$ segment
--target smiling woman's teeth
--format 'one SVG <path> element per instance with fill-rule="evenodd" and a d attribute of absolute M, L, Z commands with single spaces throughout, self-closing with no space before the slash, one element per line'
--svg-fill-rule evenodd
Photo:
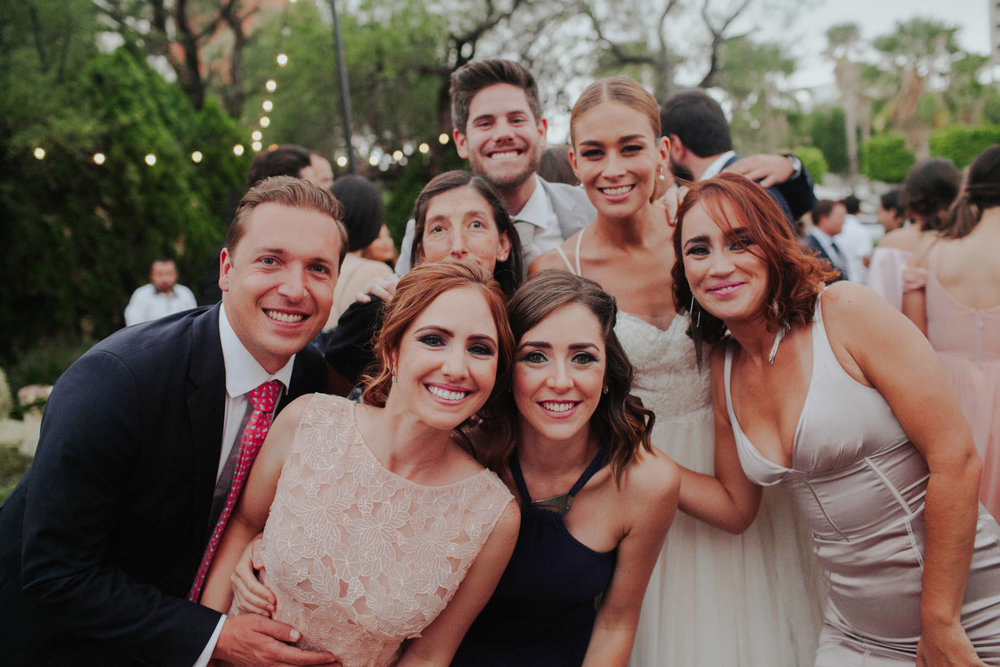
<path fill-rule="evenodd" d="M 445 400 L 456 401 L 465 397 L 468 392 L 459 392 L 446 390 L 442 388 L 433 386 L 428 386 L 428 390 L 435 396 Z"/>
<path fill-rule="evenodd" d="M 569 410 L 576 404 L 573 402 L 542 402 L 541 404 L 544 409 L 554 412 L 564 412 Z"/>
<path fill-rule="evenodd" d="M 304 315 L 298 314 L 283 313 L 278 311 L 270 310 L 265 310 L 266 315 L 273 320 L 290 323 L 298 322 L 304 319 Z"/>
<path fill-rule="evenodd" d="M 614 188 L 603 188 L 602 191 L 606 194 L 612 196 L 622 195 L 626 194 L 630 191 L 632 186 L 621 186 Z"/>

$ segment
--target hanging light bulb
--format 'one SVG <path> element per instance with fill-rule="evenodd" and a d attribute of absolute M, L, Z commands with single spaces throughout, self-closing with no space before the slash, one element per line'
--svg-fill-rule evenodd
<path fill-rule="evenodd" d="M 439 143 L 443 145 L 446 145 L 449 141 L 449 135 L 446 133 L 441 133 L 438 138 Z"/>
<path fill-rule="evenodd" d="M 154 153 L 150 153 L 145 156 L 144 160 L 147 165 L 152 167 L 157 163 L 157 159 Z"/>
<path fill-rule="evenodd" d="M 271 100 L 264 100 L 262 104 L 262 107 L 265 112 L 270 112 L 273 108 L 273 104 Z"/>
<path fill-rule="evenodd" d="M 46 155 L 46 151 L 40 147 L 36 147 L 33 152 L 34 157 L 39 160 L 43 160 Z"/>
<path fill-rule="evenodd" d="M 100 152 L 95 152 L 92 157 L 93 162 L 98 165 L 102 165 L 106 162 L 106 157 L 104 153 Z"/>
<path fill-rule="evenodd" d="M 201 151 L 196 150 L 191 153 L 191 158 L 192 162 L 196 163 L 200 163 L 203 159 L 203 155 Z"/>
<path fill-rule="evenodd" d="M 274 79 L 270 79 L 266 81 L 265 87 L 268 92 L 275 92 L 277 85 L 276 81 Z"/>
<path fill-rule="evenodd" d="M 242 156 L 245 151 L 245 147 L 241 144 L 236 144 L 233 148 L 234 155 L 238 156 Z"/>
<path fill-rule="evenodd" d="M 423 154 L 427 154 L 430 150 L 429 145 L 425 142 L 421 142 L 423 143 L 420 143 L 418 148 L 419 152 Z"/>
<path fill-rule="evenodd" d="M 254 141 L 251 146 L 254 151 L 256 152 L 260 152 L 262 148 L 262 143 L 259 141 Z"/>
<path fill-rule="evenodd" d="M 288 62 L 288 58 L 287 54 L 283 53 L 279 53 L 276 58 L 277 62 L 279 66 L 284 67 Z"/>

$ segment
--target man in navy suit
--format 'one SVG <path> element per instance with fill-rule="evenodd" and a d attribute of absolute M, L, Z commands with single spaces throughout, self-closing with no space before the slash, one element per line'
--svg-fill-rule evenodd
<path fill-rule="evenodd" d="M 262 383 L 277 379 L 283 387 L 280 406 L 303 393 L 325 390 L 327 370 L 319 354 L 305 347 L 327 321 L 346 241 L 338 203 L 328 191 L 297 179 L 279 176 L 256 185 L 241 200 L 220 256 L 221 305 L 192 310 L 116 332 L 82 356 L 58 381 L 47 404 L 35 461 L 0 510 L 0 644 L 4 663 L 15 665 L 52 664 L 97 665 L 142 664 L 201 665 L 213 657 L 241 664 L 268 663 L 327 664 L 335 657 L 286 645 L 299 637 L 294 627 L 252 614 L 228 618 L 186 599 L 232 480 L 229 452 L 237 448 L 250 408 L 246 394 Z"/>
<path fill-rule="evenodd" d="M 846 218 L 846 208 L 843 203 L 829 200 L 820 200 L 814 207 L 812 213 L 813 227 L 803 240 L 803 244 L 819 257 L 829 262 L 839 275 L 829 282 L 834 282 L 849 278 L 846 256 L 838 246 L 833 238 L 842 231 Z"/>
<path fill-rule="evenodd" d="M 721 106 L 702 89 L 694 89 L 675 93 L 664 102 L 661 109 L 662 134 L 669 139 L 671 164 L 676 177 L 699 181 L 710 179 L 725 170 L 741 174 L 760 183 L 782 209 L 791 225 L 800 217 L 811 210 L 816 201 L 811 177 L 796 156 L 756 155 L 741 159 L 734 153 L 730 129 Z"/>

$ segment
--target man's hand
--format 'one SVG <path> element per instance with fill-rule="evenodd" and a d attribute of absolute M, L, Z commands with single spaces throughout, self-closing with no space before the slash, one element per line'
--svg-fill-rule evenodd
<path fill-rule="evenodd" d="M 794 169 L 790 160 L 782 155 L 764 154 L 755 154 L 738 160 L 724 171 L 739 174 L 758 183 L 765 188 L 785 182 L 794 174 Z"/>
<path fill-rule="evenodd" d="M 328 652 L 316 652 L 303 650 L 287 644 L 297 642 L 301 637 L 301 633 L 289 625 L 254 614 L 226 617 L 212 657 L 237 665 L 327 665 L 333 667 L 341 667 L 335 656 Z"/>

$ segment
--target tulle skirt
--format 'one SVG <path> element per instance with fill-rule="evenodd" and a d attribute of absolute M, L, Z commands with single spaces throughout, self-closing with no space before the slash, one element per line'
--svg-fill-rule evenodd
<path fill-rule="evenodd" d="M 732 535 L 678 512 L 647 587 L 630 664 L 637 667 L 796 667 L 813 664 L 820 631 L 824 596 L 822 582 L 808 530 L 796 517 L 789 500 L 781 488 L 767 488 L 756 520 L 743 535 Z M 713 470 L 714 428 L 710 406 L 681 420 L 671 421 L 658 413 L 653 443 L 680 464 L 707 474 Z"/>

